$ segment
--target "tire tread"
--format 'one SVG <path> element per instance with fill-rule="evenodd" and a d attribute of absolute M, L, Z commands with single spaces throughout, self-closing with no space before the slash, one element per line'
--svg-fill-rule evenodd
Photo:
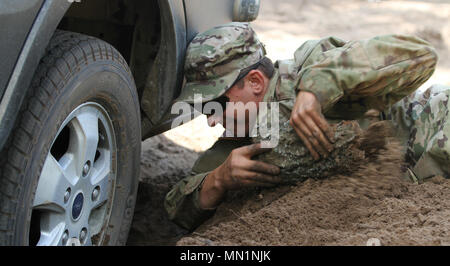
<path fill-rule="evenodd" d="M 119 58 L 118 62 L 131 74 L 128 66 L 118 51 L 108 43 L 93 37 L 71 32 L 56 30 L 36 71 L 19 113 L 13 130 L 8 139 L 0 157 L 0 245 L 17 245 L 14 242 L 15 214 L 21 211 L 18 203 L 20 192 L 23 188 L 25 172 L 31 160 L 30 156 L 33 146 L 37 141 L 37 133 L 43 126 L 43 122 L 48 117 L 50 108 L 60 93 L 69 78 L 81 70 L 81 64 L 87 65 L 104 57 Z"/>

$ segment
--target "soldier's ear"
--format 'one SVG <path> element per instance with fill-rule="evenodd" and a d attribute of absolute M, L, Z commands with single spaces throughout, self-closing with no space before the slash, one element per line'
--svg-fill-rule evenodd
<path fill-rule="evenodd" d="M 258 70 L 251 70 L 247 76 L 248 78 L 248 83 L 252 90 L 255 95 L 258 95 L 264 92 L 265 88 L 265 80 L 262 72 Z"/>

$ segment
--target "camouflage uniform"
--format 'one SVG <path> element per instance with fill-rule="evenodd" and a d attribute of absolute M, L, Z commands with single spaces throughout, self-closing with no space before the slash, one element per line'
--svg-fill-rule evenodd
<path fill-rule="evenodd" d="M 437 56 L 434 50 L 427 42 L 411 36 L 395 35 L 387 35 L 365 40 L 348 42 L 332 37 L 305 42 L 294 54 L 294 59 L 277 61 L 275 65 L 275 72 L 263 101 L 268 102 L 276 101 L 280 103 L 280 115 L 288 119 L 298 91 L 302 90 L 314 93 L 321 104 L 324 113 L 328 120 L 359 119 L 367 110 L 375 108 L 382 111 L 413 92 L 432 75 L 437 61 Z M 265 54 L 264 48 L 251 28 L 247 23 L 231 23 L 210 30 L 196 36 L 188 48 L 185 67 L 187 82 L 178 100 L 193 103 L 195 93 L 201 93 L 205 101 L 213 100 L 223 94 L 234 82 L 239 75 L 239 71 L 259 61 Z M 195 228 L 213 214 L 215 210 L 203 210 L 198 205 L 198 197 L 201 186 L 208 173 L 219 166 L 235 148 L 250 144 L 250 140 L 244 138 L 237 140 L 221 138 L 207 151 L 199 157 L 192 170 L 192 175 L 180 181 L 166 196 L 165 207 L 171 219 L 178 224 L 188 229 Z"/>
<path fill-rule="evenodd" d="M 450 86 L 435 85 L 422 92 L 417 92 L 403 99 L 391 107 L 389 114 L 394 124 L 397 128 L 398 135 L 404 142 L 406 158 L 405 158 L 408 165 L 407 174 L 414 180 L 419 181 L 435 175 L 440 175 L 447 178 L 450 178 L 450 142 L 447 140 L 450 135 L 450 123 L 449 108 Z"/>

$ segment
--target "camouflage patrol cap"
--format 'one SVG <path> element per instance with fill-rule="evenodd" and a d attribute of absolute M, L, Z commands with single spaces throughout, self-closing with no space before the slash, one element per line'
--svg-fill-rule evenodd
<path fill-rule="evenodd" d="M 263 44 L 258 39 L 256 34 L 248 23 L 233 22 L 224 25 L 218 26 L 196 36 L 189 45 L 186 52 L 185 67 L 185 71 L 186 83 L 176 101 L 182 101 L 190 103 L 194 103 L 194 94 L 202 94 L 202 102 L 207 102 L 219 97 L 227 91 L 234 83 L 242 70 L 259 62 L 266 54 Z"/>

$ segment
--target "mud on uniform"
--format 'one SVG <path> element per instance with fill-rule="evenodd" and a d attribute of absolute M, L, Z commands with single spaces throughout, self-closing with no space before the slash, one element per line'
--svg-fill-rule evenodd
<path fill-rule="evenodd" d="M 308 41 L 298 48 L 292 60 L 280 60 L 275 63 L 275 75 L 271 78 L 268 90 L 264 98 L 265 102 L 279 101 L 280 115 L 289 119 L 298 91 L 302 90 L 314 93 L 321 104 L 323 113 L 330 122 L 344 119 L 348 120 L 361 118 L 368 109 L 387 110 L 392 104 L 392 116 L 396 125 L 405 130 L 405 142 L 409 143 L 408 155 L 418 162 L 424 157 L 423 162 L 445 163 L 443 169 L 450 163 L 448 156 L 450 149 L 445 133 L 450 136 L 449 125 L 445 125 L 448 114 L 447 104 L 450 88 L 431 89 L 429 95 L 405 97 L 412 93 L 432 75 L 437 61 L 436 52 L 428 43 L 416 37 L 399 35 L 386 35 L 360 41 L 344 41 L 334 37 Z M 249 25 L 245 23 L 231 23 L 208 31 L 196 36 L 188 48 L 185 68 L 188 81 L 178 100 L 193 103 L 193 93 L 202 93 L 207 101 L 215 99 L 224 93 L 234 82 L 240 70 L 257 62 L 265 55 L 264 48 Z M 186 177 L 174 186 L 165 198 L 165 207 L 171 219 L 180 226 L 192 230 L 214 214 L 214 209 L 209 210 L 201 209 L 198 204 L 199 191 L 207 174 L 223 163 L 233 149 L 251 144 L 250 140 L 245 138 L 237 139 L 220 138 L 213 146 L 199 157 L 192 169 L 192 176 Z M 433 110 L 439 109 L 431 115 L 425 111 L 427 106 Z M 425 177 L 431 173 L 415 174 Z M 440 126 L 431 128 L 439 120 Z"/>

